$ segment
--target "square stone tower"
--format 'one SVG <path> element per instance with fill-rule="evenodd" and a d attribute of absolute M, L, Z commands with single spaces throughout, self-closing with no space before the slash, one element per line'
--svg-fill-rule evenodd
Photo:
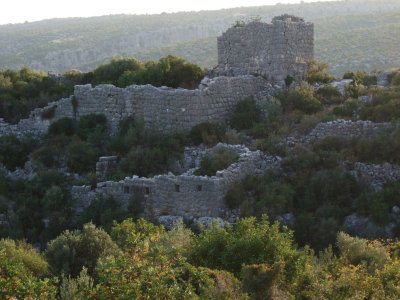
<path fill-rule="evenodd" d="M 307 62 L 313 58 L 314 54 L 314 27 L 312 23 L 305 22 L 302 18 L 288 15 L 283 15 L 278 17 L 273 18 L 272 23 L 267 23 L 256 21 L 251 22 L 247 24 L 238 24 L 229 29 L 218 38 L 218 66 L 214 71 L 216 75 L 236 76 L 250 74 L 263 76 L 269 80 L 277 82 L 281 82 L 290 76 L 297 80 L 301 79 L 307 67 Z"/>

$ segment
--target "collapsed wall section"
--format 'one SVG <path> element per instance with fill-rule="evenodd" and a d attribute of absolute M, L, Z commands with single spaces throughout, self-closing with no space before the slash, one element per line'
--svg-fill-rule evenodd
<path fill-rule="evenodd" d="M 96 195 L 110 195 L 124 206 L 127 207 L 131 199 L 141 199 L 145 215 L 150 218 L 156 218 L 162 215 L 166 215 L 181 216 L 185 218 L 190 219 L 201 217 L 218 217 L 224 214 L 227 209 L 224 198 L 227 191 L 230 185 L 237 180 L 243 179 L 247 175 L 260 175 L 270 168 L 277 168 L 280 163 L 280 159 L 276 157 L 268 156 L 259 151 L 251 151 L 245 147 L 236 148 L 241 151 L 238 161 L 233 164 L 226 169 L 218 172 L 215 176 L 173 175 L 174 174 L 160 175 L 150 178 L 141 178 L 137 176 L 128 177 L 118 182 L 109 181 L 99 183 L 96 189 L 92 191 L 87 186 L 77 187 L 73 187 L 72 195 L 78 205 L 77 211 L 82 212 L 85 206 L 90 205 Z M 232 146 L 219 144 L 218 148 L 223 147 L 232 151 Z"/>

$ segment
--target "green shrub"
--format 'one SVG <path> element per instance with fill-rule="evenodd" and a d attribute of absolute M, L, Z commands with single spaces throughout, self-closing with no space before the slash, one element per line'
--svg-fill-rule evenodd
<path fill-rule="evenodd" d="M 353 118 L 358 116 L 359 113 L 363 104 L 359 101 L 355 99 L 350 98 L 345 101 L 343 105 L 336 107 L 333 109 L 333 113 L 338 116 L 347 117 Z"/>
<path fill-rule="evenodd" d="M 330 67 L 328 65 L 314 60 L 310 60 L 307 67 L 307 72 L 305 76 L 304 75 L 304 80 L 308 82 L 309 84 L 318 83 L 327 83 L 335 79 L 334 78 L 333 76 L 327 73 L 328 68 Z"/>
<path fill-rule="evenodd" d="M 322 103 L 328 105 L 337 104 L 342 103 L 343 99 L 340 93 L 337 89 L 336 87 L 330 86 L 324 86 L 320 88 L 319 88 L 316 93 L 319 98 L 320 98 Z"/>
<path fill-rule="evenodd" d="M 13 135 L 9 135 L 5 136 L 0 136 L 0 163 L 4 165 L 8 170 L 14 171 L 18 167 L 23 167 L 25 163 L 28 159 L 29 154 L 33 151 L 37 144 L 37 141 L 32 138 L 28 137 L 20 139 Z"/>
<path fill-rule="evenodd" d="M 192 141 L 195 145 L 204 144 L 208 146 L 212 146 L 222 141 L 225 133 L 225 131 L 222 125 L 213 123 L 204 122 L 197 125 L 192 128 L 190 132 L 190 137 Z"/>
<path fill-rule="evenodd" d="M 312 87 L 307 84 L 303 82 L 301 85 L 289 90 L 286 95 L 281 95 L 280 97 L 282 105 L 283 105 L 284 111 L 299 110 L 305 113 L 311 114 L 321 110 L 322 106 L 321 102 L 315 96 L 313 87 Z"/>
<path fill-rule="evenodd" d="M 79 120 L 77 126 L 77 134 L 81 139 L 86 140 L 95 132 L 99 132 L 102 133 L 106 132 L 107 128 L 107 120 L 104 114 L 90 114 L 88 115 L 82 116 Z"/>
<path fill-rule="evenodd" d="M 280 261 L 285 262 L 284 268 L 291 269 L 294 273 L 296 268 L 301 268 L 301 263 L 299 260 L 299 255 L 292 245 L 293 241 L 291 232 L 285 229 L 281 229 L 278 223 L 271 224 L 265 215 L 259 223 L 255 218 L 247 218 L 239 219 L 234 227 L 229 226 L 222 228 L 217 225 L 212 226 L 210 229 L 202 231 L 198 237 L 194 240 L 191 252 L 190 259 L 193 263 L 211 268 L 224 270 L 239 274 L 243 265 L 264 263 L 273 264 Z"/>
<path fill-rule="evenodd" d="M 73 277 L 78 276 L 84 266 L 87 268 L 89 274 L 92 274 L 99 258 L 109 255 L 117 255 L 120 251 L 117 245 L 113 242 L 108 234 L 104 231 L 95 227 L 93 224 L 85 224 L 82 231 L 78 230 L 72 231 L 66 231 L 55 239 L 49 242 L 48 246 L 45 252 L 46 259 L 50 266 L 50 268 L 54 275 L 69 274 Z"/>
<path fill-rule="evenodd" d="M 54 136 L 64 134 L 62 135 L 70 136 L 74 135 L 76 131 L 76 123 L 73 119 L 65 117 L 54 122 L 50 125 L 48 130 L 48 134 Z"/>
<path fill-rule="evenodd" d="M 361 85 L 367 86 L 376 85 L 377 83 L 377 76 L 374 74 L 369 73 L 362 71 L 357 71 L 355 72 L 348 72 L 344 74 L 343 79 L 351 79 L 358 84 L 363 84 Z"/>
<path fill-rule="evenodd" d="M 248 98 L 239 102 L 236 106 L 233 115 L 231 119 L 230 124 L 233 128 L 240 130 L 248 129 L 252 128 L 253 125 L 261 120 L 261 111 L 257 106 L 255 100 L 252 98 Z"/>
<path fill-rule="evenodd" d="M 94 171 L 96 162 L 98 161 L 99 153 L 89 143 L 77 140 L 73 140 L 68 146 L 67 149 L 67 166 L 71 170 L 80 174 L 85 173 L 90 171 Z"/>
<path fill-rule="evenodd" d="M 112 197 L 111 197 L 101 195 L 96 197 L 84 211 L 81 217 L 81 223 L 91 222 L 95 225 L 99 227 L 103 228 L 109 232 L 114 221 L 119 222 L 123 220 L 128 217 L 128 211 L 122 207 L 121 203 L 120 203 Z"/>
<path fill-rule="evenodd" d="M 200 168 L 195 171 L 195 175 L 200 176 L 214 176 L 217 171 L 225 169 L 238 160 L 238 155 L 232 151 L 221 149 L 209 156 L 204 157 L 201 162 Z"/>

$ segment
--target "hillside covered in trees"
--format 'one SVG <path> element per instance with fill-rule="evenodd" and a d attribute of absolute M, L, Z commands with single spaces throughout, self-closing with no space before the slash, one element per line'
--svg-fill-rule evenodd
<path fill-rule="evenodd" d="M 398 240 L 400 229 L 400 170 L 400 166 L 400 112 L 400 70 L 388 72 L 386 86 L 378 86 L 377 73 L 349 72 L 344 77 L 351 80 L 342 92 L 329 84 L 334 78 L 326 72 L 326 65 L 311 62 L 304 81 L 281 88 L 274 96 L 261 99 L 258 106 L 252 97 L 238 102 L 227 125 L 201 122 L 190 131 L 163 135 L 145 128 L 142 119 L 127 118 L 121 121 L 117 133 L 111 137 L 107 130 L 107 120 L 104 114 L 88 114 L 76 119 L 66 117 L 53 122 L 43 137 L 5 135 L 0 138 L 0 299 L 37 299 L 398 299 L 400 295 L 400 246 Z M 113 155 L 119 158 L 115 167 L 108 175 L 107 180 L 118 181 L 133 174 L 145 177 L 171 172 L 182 157 L 184 146 L 196 147 L 200 144 L 211 147 L 220 142 L 234 145 L 242 143 L 252 149 L 279 156 L 280 166 L 257 176 L 249 176 L 231 183 L 224 200 L 229 208 L 237 212 L 234 222 L 198 222 L 194 219 L 184 219 L 169 224 L 144 219 L 143 196 L 133 193 L 126 204 L 112 195 L 98 194 L 79 212 L 79 199 L 72 197 L 73 186 L 85 186 L 93 190 L 101 183 L 96 173 L 96 162 L 101 155 Z M 200 79 L 199 68 L 180 59 L 169 56 L 157 62 L 142 63 L 132 59 L 119 60 L 103 65 L 89 73 L 71 73 L 69 80 L 87 80 L 93 84 L 110 83 L 122 86 L 135 82 L 181 86 Z M 45 98 L 58 85 L 42 74 L 23 68 L 19 71 L 3 71 L 3 80 L 15 93 L 13 103 L 27 105 L 19 96 L 39 90 Z M 345 126 L 359 124 L 363 127 L 384 125 L 385 129 L 372 135 L 323 136 L 310 142 L 304 142 L 320 124 Z M 194 175 L 211 176 L 237 161 L 238 156 L 228 152 L 220 152 L 202 160 Z M 358 178 L 352 168 L 359 165 L 388 168 L 391 179 L 374 186 L 367 179 L 375 176 L 375 169 L 364 178 Z M 191 71 L 184 79 L 180 78 L 181 70 Z M 11 92 L 3 89 L 0 96 Z M 12 119 L 16 109 L 9 112 Z M 263 115 L 262 108 L 270 112 Z"/>
<path fill-rule="evenodd" d="M 116 56 L 123 55 L 132 56 L 145 60 L 155 60 L 170 54 L 182 57 L 203 67 L 213 67 L 217 61 L 216 38 L 238 20 L 248 20 L 257 16 L 268 22 L 275 16 L 286 13 L 302 16 L 307 20 L 315 23 L 315 55 L 317 59 L 327 62 L 331 67 L 331 72 L 340 76 L 348 70 L 361 70 L 386 69 L 400 64 L 398 53 L 400 43 L 399 30 L 400 3 L 395 0 L 351 0 L 343 1 L 268 6 L 170 14 L 150 15 L 122 15 L 86 18 L 56 19 L 30 23 L 0 26 L 0 40 L 2 44 L 0 51 L 0 69 L 9 68 L 17 69 L 26 66 L 37 70 L 63 72 L 73 68 L 87 71 Z"/>

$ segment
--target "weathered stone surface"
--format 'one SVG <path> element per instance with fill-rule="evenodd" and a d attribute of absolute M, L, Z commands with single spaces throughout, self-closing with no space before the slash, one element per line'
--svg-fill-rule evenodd
<path fill-rule="evenodd" d="M 385 229 L 382 227 L 377 225 L 373 222 L 367 217 L 359 216 L 357 214 L 353 214 L 346 217 L 343 224 L 345 231 L 352 235 L 360 237 L 369 238 L 380 237 L 385 236 Z"/>
<path fill-rule="evenodd" d="M 385 184 L 391 182 L 395 181 L 400 180 L 400 166 L 387 163 L 379 164 L 371 164 L 359 162 L 355 162 L 350 173 L 354 176 L 359 180 L 363 181 L 369 184 L 375 191 L 382 189 Z"/>
<path fill-rule="evenodd" d="M 282 82 L 289 75 L 298 80 L 303 76 L 307 66 L 307 62 L 313 58 L 314 54 L 314 28 L 312 23 L 307 23 L 301 18 L 288 15 L 282 15 L 273 19 L 271 24 L 255 21 L 243 26 L 235 26 L 227 30 L 222 36 L 218 37 L 218 67 L 210 73 L 217 75 L 222 75 L 233 76 L 249 74 L 257 74 L 265 77 L 273 81 Z"/>
<path fill-rule="evenodd" d="M 24 168 L 16 168 L 16 170 L 12 171 L 8 170 L 5 166 L 0 163 L 0 174 L 12 180 L 18 180 L 31 181 L 36 175 L 36 171 L 31 161 L 30 162 L 29 160 L 25 163 Z"/>
<path fill-rule="evenodd" d="M 176 89 L 164 87 L 159 88 L 149 85 L 133 85 L 126 88 L 118 88 L 112 85 L 100 85 L 93 88 L 91 85 L 75 86 L 74 96 L 51 103 L 46 107 L 36 109 L 31 113 L 29 118 L 22 120 L 17 124 L 0 123 L 0 135 L 14 134 L 18 136 L 29 135 L 41 135 L 46 133 L 48 128 L 51 123 L 63 117 L 76 118 L 89 114 L 104 114 L 107 118 L 111 133 L 115 133 L 119 123 L 122 119 L 131 116 L 144 120 L 146 127 L 164 133 L 187 131 L 199 123 L 206 122 L 227 123 L 236 104 L 247 97 L 256 96 L 262 91 L 266 91 L 275 89 L 264 78 L 247 75 L 235 77 L 220 77 L 212 79 L 205 78 L 196 90 Z M 51 109 L 54 110 L 54 116 L 49 120 L 43 120 L 42 113 Z"/>
<path fill-rule="evenodd" d="M 174 226 L 175 224 L 180 222 L 184 220 L 183 219 L 181 216 L 175 216 L 165 215 L 163 216 L 159 216 L 157 219 L 157 223 L 164 226 L 166 228 L 164 229 L 171 230 Z"/>
<path fill-rule="evenodd" d="M 96 176 L 99 181 L 106 181 L 109 173 L 116 169 L 118 160 L 118 156 L 104 156 L 99 158 L 99 160 L 96 164 Z"/>
<path fill-rule="evenodd" d="M 209 149 L 204 153 L 210 153 L 219 149 L 224 148 L 235 151 L 239 154 L 239 159 L 225 170 L 218 171 L 216 176 L 194 176 L 187 172 L 177 176 L 172 174 L 160 175 L 150 178 L 141 178 L 137 176 L 128 177 L 118 182 L 109 181 L 98 183 L 97 188 L 93 191 L 88 187 L 73 187 L 72 195 L 76 200 L 80 209 L 88 206 L 93 198 L 98 194 L 110 195 L 126 207 L 131 197 L 139 196 L 143 198 L 143 204 L 145 215 L 154 218 L 165 215 L 179 216 L 189 220 L 201 217 L 219 217 L 224 214 L 227 209 L 224 198 L 230 184 L 243 178 L 247 175 L 261 175 L 268 169 L 280 167 L 280 158 L 265 155 L 260 151 L 251 151 L 246 147 L 238 145 L 234 146 L 223 144 L 219 144 L 213 148 Z M 201 149 L 198 155 L 204 155 Z"/>
<path fill-rule="evenodd" d="M 371 137 L 377 134 L 382 133 L 382 130 L 390 128 L 391 124 L 389 123 L 376 123 L 369 121 L 357 121 L 343 120 L 339 119 L 334 121 L 319 123 L 305 138 L 304 136 L 303 142 L 307 143 L 315 140 L 322 139 L 329 137 L 335 137 L 349 140 L 350 139 L 362 137 Z"/>

